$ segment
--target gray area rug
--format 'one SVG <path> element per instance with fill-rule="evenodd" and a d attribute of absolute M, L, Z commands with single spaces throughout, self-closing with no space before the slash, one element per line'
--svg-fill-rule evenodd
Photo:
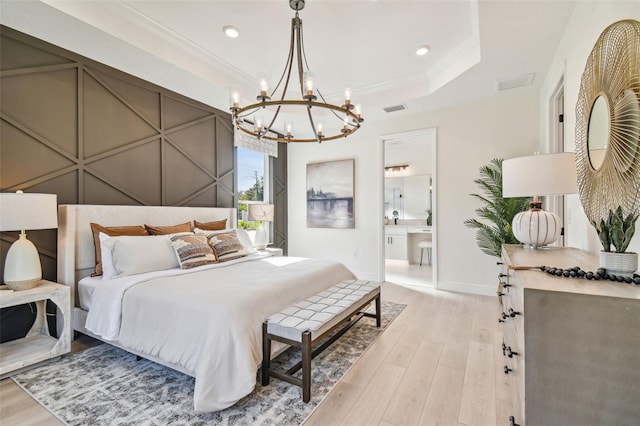
<path fill-rule="evenodd" d="M 198 413 L 193 410 L 193 391 L 195 379 L 147 360 L 137 361 L 135 356 L 110 345 L 102 344 L 12 377 L 14 381 L 57 417 L 69 425 L 294 425 L 301 424 L 347 371 L 396 316 L 404 309 L 405 305 L 382 302 L 382 328 L 375 328 L 375 319 L 364 317 L 351 329 L 312 361 L 312 397 L 309 403 L 302 403 L 301 388 L 271 377 L 270 386 L 263 387 L 259 380 L 254 391 L 231 408 L 214 413 Z M 285 369 L 300 360 L 300 350 L 290 347 L 273 361 L 273 367 Z"/>

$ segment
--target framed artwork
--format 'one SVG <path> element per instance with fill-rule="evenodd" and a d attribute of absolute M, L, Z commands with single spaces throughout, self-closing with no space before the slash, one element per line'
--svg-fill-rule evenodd
<path fill-rule="evenodd" d="M 355 228 L 354 215 L 354 159 L 342 160 L 307 164 L 307 228 Z"/>

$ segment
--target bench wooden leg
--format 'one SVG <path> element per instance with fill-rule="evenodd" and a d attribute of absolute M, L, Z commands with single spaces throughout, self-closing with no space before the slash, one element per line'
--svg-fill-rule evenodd
<path fill-rule="evenodd" d="M 381 327 L 381 299 L 379 293 L 375 300 L 376 318 L 376 327 L 379 328 Z"/>
<path fill-rule="evenodd" d="M 271 356 L 271 340 L 268 335 L 267 328 L 267 321 L 263 322 L 262 330 L 263 338 L 262 336 L 263 344 L 263 357 L 261 371 L 261 375 L 262 377 L 261 382 L 263 386 L 267 386 L 270 381 L 270 377 L 269 373 Z"/>
<path fill-rule="evenodd" d="M 302 333 L 302 378 L 303 398 L 303 402 L 309 402 L 311 393 L 311 362 L 312 358 L 311 335 L 310 331 L 306 331 Z"/>

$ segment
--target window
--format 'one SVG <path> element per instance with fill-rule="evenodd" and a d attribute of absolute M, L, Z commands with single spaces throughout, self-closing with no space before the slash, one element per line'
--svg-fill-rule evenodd
<path fill-rule="evenodd" d="M 249 222 L 247 219 L 247 205 L 253 203 L 269 203 L 269 157 L 268 155 L 237 146 L 237 169 L 238 207 L 238 227 L 250 230 L 255 230 L 259 224 L 258 222 Z"/>

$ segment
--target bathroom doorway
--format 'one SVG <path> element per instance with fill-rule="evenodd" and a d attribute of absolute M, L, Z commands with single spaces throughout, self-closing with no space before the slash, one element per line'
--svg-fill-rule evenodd
<path fill-rule="evenodd" d="M 415 131 L 382 136 L 383 152 L 383 209 L 384 219 L 382 233 L 383 239 L 382 260 L 382 275 L 386 281 L 417 288 L 437 288 L 436 189 L 436 128 Z"/>

